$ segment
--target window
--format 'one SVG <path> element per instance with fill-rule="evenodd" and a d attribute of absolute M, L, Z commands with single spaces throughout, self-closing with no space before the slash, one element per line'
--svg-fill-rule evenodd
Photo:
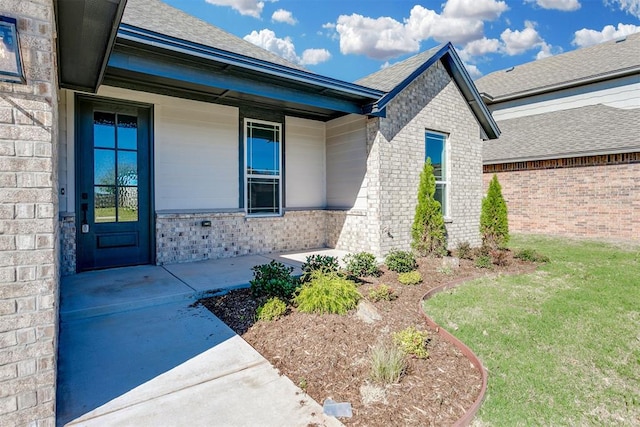
<path fill-rule="evenodd" d="M 448 176 L 447 139 L 447 135 L 431 131 L 427 131 L 425 135 L 426 145 L 425 151 L 427 159 L 430 158 L 433 166 L 436 183 L 435 199 L 440 202 L 443 214 L 446 218 L 449 214 L 448 197 L 448 185 L 449 187 Z"/>
<path fill-rule="evenodd" d="M 245 140 L 245 208 L 248 215 L 279 215 L 281 211 L 281 128 L 280 124 L 249 119 L 245 119 L 244 133 Z"/>

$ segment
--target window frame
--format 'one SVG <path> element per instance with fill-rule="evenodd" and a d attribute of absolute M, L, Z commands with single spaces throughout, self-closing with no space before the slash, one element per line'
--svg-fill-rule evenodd
<path fill-rule="evenodd" d="M 436 185 L 442 185 L 444 195 L 443 200 L 441 203 L 441 210 L 445 220 L 450 220 L 451 218 L 450 189 L 451 191 L 451 168 L 449 140 L 449 134 L 442 132 L 429 129 L 425 129 L 425 150 L 424 161 L 426 162 L 428 155 L 428 137 L 430 134 L 443 138 L 443 158 L 445 174 L 442 181 L 436 178 Z"/>
<path fill-rule="evenodd" d="M 250 118 L 244 118 L 243 123 L 243 134 L 244 156 L 243 162 L 244 208 L 245 214 L 249 217 L 267 217 L 282 216 L 283 210 L 283 127 L 283 123 Z M 248 173 L 248 158 L 249 154 L 248 145 L 248 127 L 249 123 L 261 124 L 275 127 L 278 131 L 278 174 L 264 174 Z M 249 178 L 268 179 L 276 179 L 278 183 L 278 212 L 256 213 L 249 212 Z"/>

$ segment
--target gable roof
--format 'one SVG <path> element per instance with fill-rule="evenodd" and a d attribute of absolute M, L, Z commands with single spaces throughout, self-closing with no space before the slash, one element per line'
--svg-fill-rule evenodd
<path fill-rule="evenodd" d="M 577 108 L 521 117 L 500 121 L 499 125 L 503 132 L 498 140 L 483 144 L 483 154 L 484 164 L 491 164 L 574 157 L 592 155 L 623 153 L 640 151 L 640 109 L 619 109 L 599 104 Z"/>
<path fill-rule="evenodd" d="M 561 88 L 575 86 L 591 82 L 640 72 L 640 32 L 628 36 L 624 39 L 611 41 L 579 49 L 562 54 L 538 60 L 504 70 L 497 71 L 481 78 L 475 82 L 478 89 L 489 102 L 493 103 L 550 91 Z"/>
<path fill-rule="evenodd" d="M 383 69 L 355 82 L 387 93 L 375 103 L 371 105 L 371 111 L 375 112 L 383 110 L 389 102 L 420 75 L 435 63 L 441 61 L 465 99 L 488 139 L 496 139 L 500 134 L 500 130 L 477 90 L 463 63 L 451 43 L 446 43 L 413 56 L 403 61 Z"/>

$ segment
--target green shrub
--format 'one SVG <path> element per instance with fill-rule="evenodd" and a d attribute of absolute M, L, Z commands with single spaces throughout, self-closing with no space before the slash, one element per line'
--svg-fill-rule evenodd
<path fill-rule="evenodd" d="M 422 282 L 423 278 L 420 272 L 416 270 L 410 272 L 400 273 L 398 276 L 398 280 L 401 284 L 406 285 L 416 285 Z"/>
<path fill-rule="evenodd" d="M 441 256 L 446 254 L 446 230 L 441 205 L 434 197 L 436 189 L 436 182 L 430 157 L 428 158 L 420 175 L 420 181 L 418 191 L 418 201 L 415 212 L 414 221 L 412 227 L 412 247 L 422 255 L 432 255 Z"/>
<path fill-rule="evenodd" d="M 346 266 L 346 270 L 352 277 L 372 276 L 376 276 L 380 274 L 375 256 L 373 254 L 366 252 L 362 252 L 358 253 L 345 255 L 344 259 Z"/>
<path fill-rule="evenodd" d="M 268 264 L 264 264 L 253 267 L 254 275 L 254 279 L 250 281 L 251 292 L 255 296 L 277 297 L 288 301 L 294 294 L 299 285 L 299 280 L 291 275 L 293 271 L 293 267 L 288 267 L 281 263 L 273 260 Z"/>
<path fill-rule="evenodd" d="M 383 384 L 389 384 L 398 383 L 406 371 L 406 354 L 399 348 L 395 346 L 390 346 L 379 344 L 371 349 L 370 359 L 371 367 L 370 378 L 375 382 Z"/>
<path fill-rule="evenodd" d="M 413 355 L 418 358 L 428 358 L 428 352 L 426 348 L 426 340 L 429 334 L 425 331 L 420 331 L 413 327 L 410 327 L 398 332 L 393 335 L 394 341 L 405 354 Z"/>
<path fill-rule="evenodd" d="M 287 304 L 283 301 L 276 297 L 272 297 L 257 309 L 257 319 L 263 321 L 270 321 L 275 320 L 283 316 L 286 312 L 287 308 Z"/>
<path fill-rule="evenodd" d="M 319 271 L 325 274 L 338 272 L 339 269 L 338 258 L 324 255 L 311 255 L 306 258 L 306 262 L 301 267 L 303 273 L 301 277 L 301 282 L 306 282 L 311 279 L 312 272 Z"/>
<path fill-rule="evenodd" d="M 490 249 L 504 248 L 509 240 L 509 233 L 507 207 L 501 191 L 501 187 L 495 174 L 494 174 L 488 189 L 487 195 L 482 202 L 480 224 L 480 230 L 483 241 L 483 245 L 487 245 Z"/>
<path fill-rule="evenodd" d="M 484 254 L 477 257 L 475 262 L 475 266 L 479 268 L 491 268 L 493 263 L 490 255 L 484 255 Z"/>
<path fill-rule="evenodd" d="M 456 251 L 457 257 L 461 259 L 465 259 L 472 260 L 473 258 L 473 250 L 468 242 L 464 241 L 466 242 L 461 242 L 457 244 Z"/>
<path fill-rule="evenodd" d="M 387 267 L 391 270 L 399 273 L 403 273 L 412 271 L 417 268 L 417 263 L 415 258 L 412 252 L 399 250 L 391 250 L 385 259 L 385 263 Z"/>
<path fill-rule="evenodd" d="M 534 262 L 545 263 L 550 261 L 549 257 L 538 252 L 532 249 L 521 249 L 515 253 L 514 258 L 520 259 L 525 261 Z"/>
<path fill-rule="evenodd" d="M 392 288 L 384 284 L 379 285 L 370 289 L 368 295 L 369 299 L 374 302 L 383 300 L 390 301 L 396 299 L 397 297 Z"/>
<path fill-rule="evenodd" d="M 299 312 L 320 314 L 327 313 L 344 314 L 349 310 L 355 308 L 359 300 L 362 296 L 358 291 L 355 282 L 347 279 L 335 273 L 329 274 L 323 274 L 315 271 L 312 275 L 311 280 L 302 286 L 294 300 Z"/>

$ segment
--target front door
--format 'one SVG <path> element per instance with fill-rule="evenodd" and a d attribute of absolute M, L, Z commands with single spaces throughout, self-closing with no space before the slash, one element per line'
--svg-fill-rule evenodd
<path fill-rule="evenodd" d="M 131 104 L 79 96 L 76 100 L 76 191 L 77 271 L 144 264 L 151 262 L 151 129 L 151 106 Z"/>

